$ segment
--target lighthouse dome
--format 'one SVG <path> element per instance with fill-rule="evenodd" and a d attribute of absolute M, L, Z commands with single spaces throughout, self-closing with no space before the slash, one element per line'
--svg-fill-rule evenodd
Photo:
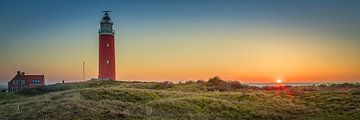
<path fill-rule="evenodd" d="M 103 20 L 111 20 L 109 16 L 105 16 L 104 15 Z"/>

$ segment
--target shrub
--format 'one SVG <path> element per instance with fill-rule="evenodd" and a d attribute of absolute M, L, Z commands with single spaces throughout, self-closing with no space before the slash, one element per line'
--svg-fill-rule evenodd
<path fill-rule="evenodd" d="M 24 95 L 29 95 L 30 96 L 44 94 L 50 92 L 49 90 L 43 87 L 37 87 L 35 88 L 28 88 L 20 91 L 17 93 Z"/>
<path fill-rule="evenodd" d="M 302 88 L 303 91 L 317 91 L 317 88 L 315 87 L 310 86 Z"/>
<path fill-rule="evenodd" d="M 318 85 L 318 87 L 321 87 L 324 88 L 329 86 L 326 84 L 322 84 Z"/>
<path fill-rule="evenodd" d="M 359 84 L 351 83 L 344 83 L 340 84 L 335 84 L 329 85 L 332 87 L 345 88 L 353 88 L 360 87 L 360 85 Z"/>
<path fill-rule="evenodd" d="M 231 85 L 225 81 L 221 80 L 221 78 L 216 76 L 214 77 L 209 79 L 208 84 L 207 82 L 208 90 L 211 91 L 228 91 L 232 89 Z"/>
<path fill-rule="evenodd" d="M 360 97 L 360 90 L 356 90 L 358 91 L 352 91 L 351 94 L 354 95 L 359 95 Z"/>
<path fill-rule="evenodd" d="M 190 80 L 188 81 L 186 81 L 185 84 L 191 84 L 195 82 Z"/>
<path fill-rule="evenodd" d="M 201 79 L 202 80 L 198 80 L 195 82 L 200 83 L 206 83 L 206 81 L 205 81 Z"/>
<path fill-rule="evenodd" d="M 251 88 L 247 85 L 243 85 L 238 81 L 225 81 L 223 80 L 219 77 L 215 76 L 215 77 L 209 79 L 207 83 L 208 90 L 211 91 L 226 91 L 238 89 L 249 88 Z"/>
<path fill-rule="evenodd" d="M 214 77 L 209 79 L 208 82 L 208 86 L 215 86 L 225 83 L 225 81 L 221 80 L 221 78 L 217 76 Z"/>
<path fill-rule="evenodd" d="M 231 88 L 236 89 L 241 89 L 247 87 L 243 85 L 238 81 L 229 81 L 228 83 L 230 84 Z"/>
<path fill-rule="evenodd" d="M 175 85 L 171 82 L 169 81 L 165 81 L 163 82 L 154 84 L 152 88 L 153 89 L 167 89 L 172 87 Z"/>

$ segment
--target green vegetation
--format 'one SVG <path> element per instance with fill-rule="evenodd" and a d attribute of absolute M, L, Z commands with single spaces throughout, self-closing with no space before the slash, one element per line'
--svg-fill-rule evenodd
<path fill-rule="evenodd" d="M 157 82 L 135 82 L 113 81 L 103 81 L 93 80 L 85 82 L 59 84 L 49 85 L 43 88 L 30 89 L 19 93 L 0 93 L 0 119 L 89 119 L 161 119 L 302 119 L 312 119 L 360 119 L 360 84 L 345 84 L 325 86 L 289 87 L 285 89 L 280 89 L 256 88 L 243 85 L 238 82 L 224 81 L 216 77 L 206 81 L 187 82 L 179 84 L 173 84 L 169 82 L 155 83 Z"/>

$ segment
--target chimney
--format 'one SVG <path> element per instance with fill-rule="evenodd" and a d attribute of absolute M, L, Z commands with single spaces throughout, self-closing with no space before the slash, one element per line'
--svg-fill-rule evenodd
<path fill-rule="evenodd" d="M 19 75 L 21 72 L 22 71 L 17 71 L 17 75 Z"/>

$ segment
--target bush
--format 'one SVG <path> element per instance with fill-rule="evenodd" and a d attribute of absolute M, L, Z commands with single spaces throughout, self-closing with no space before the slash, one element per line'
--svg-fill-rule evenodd
<path fill-rule="evenodd" d="M 356 88 L 360 87 L 360 85 L 359 84 L 351 83 L 343 83 L 341 84 L 331 84 L 330 87 L 346 88 Z"/>
<path fill-rule="evenodd" d="M 209 79 L 208 82 L 208 86 L 217 86 L 222 84 L 226 82 L 222 80 L 221 79 L 221 78 L 217 76 L 214 77 Z"/>
<path fill-rule="evenodd" d="M 231 88 L 236 89 L 241 89 L 247 87 L 243 85 L 238 81 L 229 81 L 228 83 L 230 84 Z"/>
<path fill-rule="evenodd" d="M 305 87 L 301 90 L 306 91 L 317 91 L 317 88 L 315 87 L 307 86 L 309 87 Z"/>
<path fill-rule="evenodd" d="M 6 89 L 5 88 L 0 91 L 5 92 L 6 92 Z"/>
<path fill-rule="evenodd" d="M 354 95 L 360 95 L 360 90 L 355 90 L 357 91 L 352 91 L 351 94 Z"/>
<path fill-rule="evenodd" d="M 232 89 L 231 85 L 225 81 L 221 80 L 221 78 L 216 76 L 214 77 L 209 79 L 208 84 L 207 82 L 208 90 L 211 91 L 228 91 Z"/>
<path fill-rule="evenodd" d="M 190 80 L 188 81 L 186 81 L 185 84 L 191 84 L 195 82 Z"/>
<path fill-rule="evenodd" d="M 206 81 L 205 81 L 201 79 L 202 80 L 198 80 L 195 82 L 200 83 L 206 83 Z"/>
<path fill-rule="evenodd" d="M 37 87 L 35 88 L 30 88 L 24 89 L 18 92 L 18 94 L 25 95 L 29 95 L 30 96 L 43 94 L 48 93 L 51 91 L 49 90 L 44 87 Z"/>
<path fill-rule="evenodd" d="M 223 80 L 219 77 L 215 76 L 215 77 L 209 79 L 207 83 L 208 90 L 211 91 L 226 91 L 238 89 L 249 88 L 251 88 L 247 85 L 243 85 L 238 81 L 225 81 Z"/>
<path fill-rule="evenodd" d="M 171 82 L 169 81 L 163 81 L 165 82 L 157 83 L 150 89 L 166 89 L 171 88 L 175 85 Z"/>

